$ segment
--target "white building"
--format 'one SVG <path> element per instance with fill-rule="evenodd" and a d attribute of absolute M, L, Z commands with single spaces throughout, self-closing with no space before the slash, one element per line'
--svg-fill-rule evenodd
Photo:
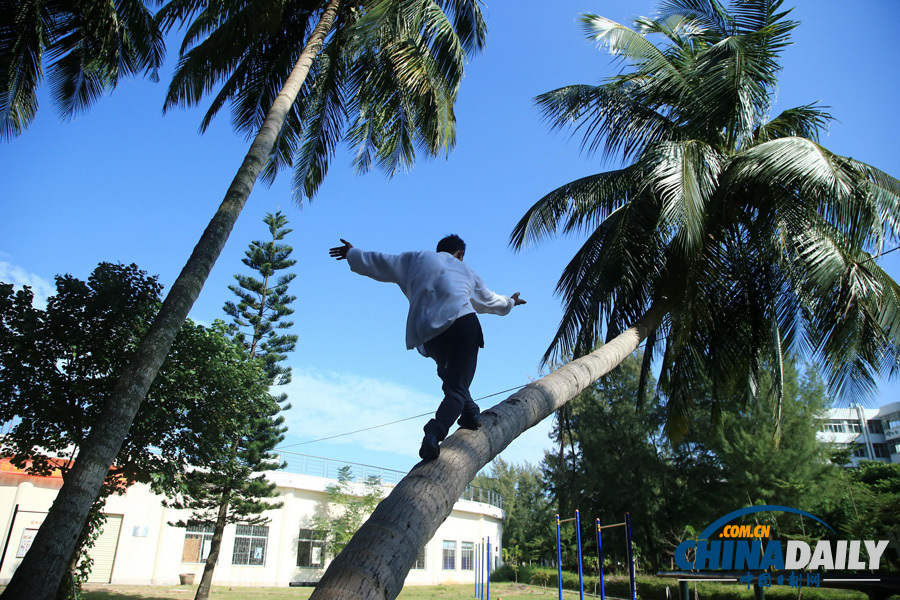
<path fill-rule="evenodd" d="M 290 456 L 288 472 L 274 472 L 266 475 L 277 484 L 282 508 L 264 513 L 270 520 L 267 526 L 229 525 L 225 531 L 213 584 L 235 586 L 282 586 L 314 583 L 320 578 L 330 558 L 324 532 L 316 530 L 311 516 L 328 501 L 326 487 L 336 481 L 338 468 L 350 464 L 354 478 L 363 479 L 373 474 L 382 477 L 386 494 L 405 473 L 302 455 Z M 108 519 L 98 542 L 90 553 L 95 560 L 90 583 L 175 585 L 183 574 L 193 574 L 199 582 L 212 533 L 202 528 L 184 530 L 167 524 L 188 517 L 188 512 L 165 508 L 146 485 L 134 485 L 125 495 L 111 497 L 104 510 Z M 470 487 L 423 550 L 406 580 L 406 585 L 475 582 L 475 552 L 486 553 L 486 539 L 491 538 L 491 565 L 499 567 L 502 541 L 503 498 L 489 491 Z M 6 543 L 0 561 L 0 584 L 8 583 L 63 483 L 58 473 L 48 477 L 30 477 L 11 465 L 7 459 L 0 459 L 0 544 Z"/>
<path fill-rule="evenodd" d="M 875 409 L 857 407 L 829 409 L 821 429 L 817 434 L 817 438 L 822 442 L 855 447 L 850 466 L 857 467 L 860 461 L 866 460 L 893 463 L 900 463 L 900 402 L 894 402 Z"/>

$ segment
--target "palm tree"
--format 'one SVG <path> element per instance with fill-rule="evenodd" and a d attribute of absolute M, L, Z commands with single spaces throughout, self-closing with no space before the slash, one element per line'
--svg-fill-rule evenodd
<path fill-rule="evenodd" d="M 715 0 L 665 0 L 659 19 L 638 18 L 635 31 L 592 14 L 582 19 L 589 34 L 634 68 L 599 86 L 570 86 L 538 97 L 538 102 L 555 127 L 573 124 L 585 132 L 585 148 L 635 161 L 630 166 L 581 179 L 554 190 L 531 208 L 515 228 L 511 241 L 516 248 L 560 232 L 589 232 L 588 239 L 567 268 L 558 286 L 566 302 L 563 320 L 546 357 L 581 356 L 486 411 L 481 431 L 458 431 L 443 443 L 440 459 L 416 466 L 379 506 L 323 576 L 310 600 L 396 598 L 419 549 L 431 538 L 473 476 L 525 430 L 549 416 L 647 341 L 647 355 L 657 344 L 664 348 L 662 377 L 669 399 L 668 427 L 673 437 L 684 430 L 692 385 L 711 379 L 722 407 L 752 395 L 759 370 L 772 367 L 778 376 L 784 354 L 801 348 L 823 362 L 833 391 L 854 393 L 867 388 L 876 369 L 897 366 L 900 287 L 874 263 L 886 240 L 896 239 L 900 225 L 900 182 L 871 166 L 829 152 L 818 143 L 817 133 L 831 118 L 820 108 L 806 105 L 767 119 L 780 56 L 794 26 L 776 0 L 742 0 L 727 11 Z M 594 351 L 605 321 L 608 342 Z M 647 38 L 661 35 L 666 44 L 659 48 Z"/>
<path fill-rule="evenodd" d="M 788 109 L 769 119 L 780 55 L 796 25 L 776 0 L 736 1 L 728 12 L 715 0 L 666 0 L 657 19 L 638 18 L 634 30 L 592 14 L 581 19 L 589 36 L 632 67 L 599 86 L 568 86 L 539 96 L 536 101 L 553 127 L 575 126 L 587 151 L 600 150 L 608 160 L 620 154 L 629 166 L 579 179 L 549 193 L 528 210 L 515 228 L 510 242 L 518 249 L 561 232 L 588 232 L 587 240 L 565 269 L 557 287 L 565 302 L 564 315 L 546 357 L 588 354 L 600 340 L 604 321 L 609 339 L 655 306 L 665 315 L 652 329 L 645 354 L 645 373 L 656 351 L 662 350 L 661 388 L 668 394 L 668 431 L 676 437 L 686 431 L 695 386 L 709 380 L 714 386 L 718 410 L 754 397 L 760 371 L 773 368 L 778 381 L 786 353 L 803 352 L 823 365 L 832 393 L 857 397 L 874 389 L 874 374 L 897 369 L 900 346 L 900 288 L 874 261 L 900 231 L 900 182 L 870 165 L 830 152 L 819 143 L 819 133 L 832 117 L 814 104 Z M 661 48 L 650 41 L 655 35 L 666 43 Z"/>
<path fill-rule="evenodd" d="M 93 430 L 28 553 L 3 594 L 3 598 L 51 600 L 76 536 L 141 402 L 226 241 L 261 172 L 274 176 L 279 166 L 295 161 L 298 194 L 310 195 L 324 176 L 344 114 L 351 116 L 345 135 L 359 147 L 357 167 L 364 170 L 373 162 L 389 172 L 412 165 L 416 146 L 431 155 L 452 148 L 455 136 L 454 105 L 467 54 L 481 49 L 487 32 L 476 0 L 328 0 L 324 2 L 301 0 L 275 2 L 176 0 L 159 12 L 164 27 L 191 16 L 181 63 L 170 88 L 169 103 L 195 103 L 218 81 L 225 81 L 208 114 L 209 118 L 230 98 L 236 113 L 250 113 L 245 122 L 259 126 L 249 150 L 218 209 L 167 296 L 155 320 L 117 384 L 103 417 Z M 201 38 L 214 39 L 216 46 L 201 43 L 191 50 L 190 45 Z"/>
<path fill-rule="evenodd" d="M 164 56 L 163 36 L 152 15 L 141 0 L 124 0 L 112 2 L 62 0 L 51 2 L 32 0 L 0 0 L 0 138 L 10 138 L 21 134 L 35 118 L 38 108 L 37 89 L 43 78 L 45 66 L 49 72 L 51 92 L 62 118 L 71 118 L 85 110 L 102 95 L 115 89 L 121 78 L 135 75 L 142 72 L 155 82 Z"/>

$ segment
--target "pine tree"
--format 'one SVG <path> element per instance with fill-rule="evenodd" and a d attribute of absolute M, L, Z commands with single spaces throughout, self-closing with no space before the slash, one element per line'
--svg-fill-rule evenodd
<path fill-rule="evenodd" d="M 289 383 L 291 378 L 291 368 L 279 365 L 286 357 L 286 353 L 294 350 L 298 339 L 296 335 L 278 333 L 293 326 L 293 321 L 280 321 L 294 312 L 288 305 L 297 298 L 287 293 L 289 284 L 297 274 L 291 273 L 280 275 L 276 274 L 293 266 L 297 261 L 289 258 L 293 248 L 280 242 L 293 230 L 284 228 L 289 222 L 280 211 L 274 214 L 268 213 L 262 221 L 268 225 L 272 239 L 266 242 L 252 241 L 242 262 L 249 268 L 259 273 L 262 279 L 240 274 L 235 275 L 238 284 L 228 287 L 239 299 L 238 303 L 226 302 L 224 311 L 233 318 L 235 340 L 245 345 L 252 357 L 262 357 L 272 385 L 283 385 Z"/>
<path fill-rule="evenodd" d="M 204 600 L 208 597 L 225 527 L 231 522 L 246 527 L 262 527 L 269 521 L 259 513 L 282 506 L 280 502 L 266 502 L 277 495 L 275 484 L 265 480 L 262 472 L 283 468 L 286 464 L 278 462 L 273 450 L 284 438 L 284 418 L 277 413 L 290 408 L 286 394 L 270 395 L 246 428 L 235 433 L 232 439 L 211 449 L 213 460 L 204 462 L 182 482 L 180 500 L 171 504 L 194 510 L 191 520 L 176 525 L 213 524 L 213 537 L 195 600 Z M 293 249 L 281 241 L 293 230 L 285 228 L 289 220 L 279 212 L 267 214 L 263 220 L 271 235 L 270 241 L 252 241 L 242 262 L 260 277 L 236 274 L 237 284 L 228 287 L 238 298 L 238 302 L 226 302 L 224 309 L 233 321 L 229 328 L 235 342 L 244 348 L 246 360 L 261 362 L 270 386 L 288 384 L 291 378 L 291 369 L 280 364 L 296 346 L 297 336 L 283 332 L 294 324 L 283 319 L 294 312 L 288 305 L 297 298 L 287 293 L 295 274 L 279 274 L 297 262 L 289 257 Z"/>

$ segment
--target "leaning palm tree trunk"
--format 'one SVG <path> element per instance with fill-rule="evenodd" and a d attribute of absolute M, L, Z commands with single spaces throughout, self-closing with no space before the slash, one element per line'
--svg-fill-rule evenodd
<path fill-rule="evenodd" d="M 569 363 L 541 379 L 530 384 L 507 399 L 483 413 L 484 425 L 479 431 L 459 430 L 442 444 L 438 460 L 417 465 L 378 506 L 345 548 L 330 565 L 309 600 L 393 600 L 399 593 L 418 552 L 432 537 L 476 474 L 519 435 L 553 413 L 635 351 L 651 330 L 655 329 L 666 311 L 665 303 L 656 303 L 634 326 L 592 353 Z"/>
<path fill-rule="evenodd" d="M 137 349 L 134 357 L 118 381 L 112 396 L 82 449 L 70 474 L 34 540 L 31 549 L 17 570 L 2 596 L 4 600 L 52 600 L 91 506 L 110 467 L 119 451 L 138 409 L 229 236 L 265 163 L 271 154 L 284 122 L 337 15 L 341 0 L 329 0 L 318 23 L 262 125 L 220 206 L 171 289 L 149 331 Z"/>

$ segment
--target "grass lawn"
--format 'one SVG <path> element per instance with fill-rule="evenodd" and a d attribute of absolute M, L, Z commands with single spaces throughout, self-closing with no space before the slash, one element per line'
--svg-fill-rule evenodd
<path fill-rule="evenodd" d="M 87 585 L 78 600 L 192 600 L 198 586 L 135 586 Z M 209 598 L 217 600 L 306 600 L 310 595 L 313 588 L 268 587 L 237 587 L 233 588 L 213 586 Z M 474 596 L 474 585 L 440 585 L 436 586 L 406 586 L 399 596 L 399 600 L 424 600 L 428 599 L 461 600 L 472 600 Z M 505 598 L 529 596 L 551 600 L 557 598 L 558 593 L 556 589 L 543 589 L 533 586 L 516 585 L 509 583 L 492 583 L 490 588 L 491 598 L 504 600 Z M 566 592 L 566 596 L 578 597 L 576 593 Z"/>
<path fill-rule="evenodd" d="M 98 585 L 86 585 L 78 600 L 192 600 L 198 586 L 142 586 Z M 308 600 L 313 588 L 267 587 L 230 587 L 213 586 L 210 596 L 211 600 Z M 439 585 L 435 586 L 406 586 L 399 596 L 399 600 L 474 600 L 474 585 Z M 491 582 L 490 587 L 490 598 L 494 600 L 530 597 L 534 600 L 558 600 L 558 589 L 504 582 Z M 753 600 L 753 592 L 741 586 L 702 583 L 695 593 L 695 586 L 691 585 L 691 595 L 698 593 L 699 598 L 711 600 Z M 654 577 L 639 578 L 638 595 L 646 600 L 666 600 L 665 588 L 669 586 L 671 598 L 678 599 L 677 584 L 672 580 L 665 580 Z M 807 600 L 865 600 L 865 595 L 858 592 L 804 588 L 802 599 Z M 765 597 L 774 600 L 792 600 L 797 598 L 797 591 L 778 586 L 783 589 L 770 588 Z M 564 600 L 578 600 L 578 592 L 564 590 Z"/>

